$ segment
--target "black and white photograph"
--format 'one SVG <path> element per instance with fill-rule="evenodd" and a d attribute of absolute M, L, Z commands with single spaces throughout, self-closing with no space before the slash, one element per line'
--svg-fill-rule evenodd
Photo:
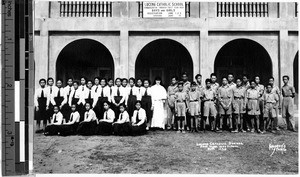
<path fill-rule="evenodd" d="M 33 174 L 241 174 L 293 175 L 298 174 L 298 103 L 299 81 L 298 57 L 299 53 L 298 22 L 298 1 L 274 1 L 140 1 L 44 1 L 34 0 L 33 5 L 33 32 L 34 66 L 32 83 L 34 87 L 29 99 L 33 102 L 29 115 L 32 120 L 32 163 L 31 170 Z"/>

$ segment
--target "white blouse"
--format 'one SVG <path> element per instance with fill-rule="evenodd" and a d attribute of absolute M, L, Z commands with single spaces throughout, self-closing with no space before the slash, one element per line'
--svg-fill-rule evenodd
<path fill-rule="evenodd" d="M 80 115 L 78 111 L 74 111 L 76 112 L 72 112 L 70 115 L 70 118 L 68 123 L 64 123 L 67 125 L 70 125 L 76 123 L 74 122 L 79 122 L 80 120 Z M 72 122 L 71 120 L 72 117 Z"/>
<path fill-rule="evenodd" d="M 63 116 L 61 112 L 57 112 L 59 113 L 54 113 L 51 120 L 51 124 L 54 125 L 61 125 L 63 120 Z M 56 119 L 56 123 L 55 121 Z"/>
<path fill-rule="evenodd" d="M 146 120 L 146 111 L 142 108 L 138 109 L 140 110 L 135 110 L 133 114 L 132 121 L 134 123 L 138 122 L 137 121 L 137 119 L 140 120 L 138 124 L 136 125 L 140 125 L 143 124 Z M 137 118 L 137 114 L 138 112 L 138 116 Z"/>
<path fill-rule="evenodd" d="M 125 112 L 119 114 L 119 117 L 116 123 L 121 123 L 130 122 L 129 117 L 129 115 L 127 111 L 123 111 Z"/>
<path fill-rule="evenodd" d="M 90 110 L 85 112 L 84 115 L 84 121 L 86 122 L 90 122 L 96 120 L 97 120 L 97 118 L 95 113 L 91 108 Z"/>
<path fill-rule="evenodd" d="M 113 110 L 109 108 L 108 110 L 104 112 L 103 119 L 107 121 L 107 122 L 111 122 L 112 123 L 113 122 L 115 118 L 115 114 Z"/>

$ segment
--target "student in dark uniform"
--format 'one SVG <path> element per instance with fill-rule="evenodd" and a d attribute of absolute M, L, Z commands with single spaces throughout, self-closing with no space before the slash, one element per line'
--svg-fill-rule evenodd
<path fill-rule="evenodd" d="M 122 104 L 118 107 L 120 107 L 120 112 L 118 120 L 111 125 L 113 125 L 113 129 L 114 135 L 124 136 L 129 135 L 130 135 L 130 123 L 129 114 L 127 113 L 125 104 Z"/>
<path fill-rule="evenodd" d="M 99 132 L 96 134 L 105 135 L 111 135 L 113 131 L 112 123 L 113 123 L 115 119 L 115 115 L 114 111 L 110 108 L 110 103 L 107 101 L 105 101 L 103 105 L 104 107 L 105 112 L 104 113 L 102 119 L 99 120 L 99 123 L 97 132 Z"/>
<path fill-rule="evenodd" d="M 84 77 L 81 77 L 80 79 L 80 83 L 79 90 L 83 92 L 84 92 L 87 87 L 86 85 L 87 81 L 88 80 Z"/>
<path fill-rule="evenodd" d="M 68 103 L 69 98 L 72 91 L 73 90 L 74 90 L 73 84 L 73 80 L 72 78 L 68 78 L 67 82 L 67 86 L 65 88 L 64 86 L 64 91 L 67 96 L 67 104 L 65 106 L 66 110 L 65 110 L 66 112 L 66 116 L 64 117 L 69 117 L 71 113 L 71 108 Z"/>
<path fill-rule="evenodd" d="M 88 101 L 84 106 L 86 111 L 84 114 L 84 120 L 78 124 L 77 133 L 80 135 L 94 135 L 96 132 L 98 121 L 98 120 L 94 111 L 92 110 L 91 105 Z"/>
<path fill-rule="evenodd" d="M 142 108 L 141 107 L 141 102 L 139 101 L 137 101 L 135 105 L 136 107 L 136 109 L 133 114 L 131 128 L 131 133 L 133 136 L 145 134 L 146 132 L 146 111 Z"/>
<path fill-rule="evenodd" d="M 106 79 L 104 78 L 102 78 L 100 82 L 100 85 L 97 92 L 95 93 L 94 98 L 94 102 L 93 104 L 94 110 L 98 118 L 99 118 L 103 116 L 104 110 L 103 104 L 105 101 L 109 101 L 110 103 L 110 96 L 109 89 L 110 88 L 106 87 Z"/>
<path fill-rule="evenodd" d="M 144 86 L 141 92 L 141 106 L 146 112 L 147 121 L 146 119 L 147 125 L 146 130 L 149 130 L 150 125 L 152 116 L 152 109 L 151 111 L 152 103 L 151 95 L 152 95 L 150 84 L 151 84 L 149 79 L 145 79 L 143 83 L 143 87 Z"/>
<path fill-rule="evenodd" d="M 40 79 L 39 81 L 40 87 L 35 92 L 34 99 L 35 111 L 36 129 L 36 133 L 42 133 L 43 129 L 40 129 L 40 122 L 43 121 L 43 126 L 44 130 L 47 124 L 47 120 L 48 120 L 46 109 L 47 95 L 45 84 L 46 86 L 46 80 L 44 79 Z"/>
<path fill-rule="evenodd" d="M 135 109 L 135 103 L 137 100 L 138 91 L 136 87 L 135 86 L 135 79 L 131 77 L 129 80 L 129 87 L 126 87 L 126 103 L 129 116 L 132 117 L 133 113 Z"/>
<path fill-rule="evenodd" d="M 78 81 L 74 81 L 73 86 L 74 86 L 74 90 L 72 90 L 69 98 L 69 106 L 71 107 L 72 104 L 76 104 L 77 110 L 79 112 L 80 116 L 84 114 L 85 110 L 83 107 L 83 104 L 81 98 L 81 91 L 79 89 L 79 85 Z M 83 119 L 82 117 L 81 120 Z"/>
<path fill-rule="evenodd" d="M 115 85 L 112 90 L 112 104 L 114 104 L 114 111 L 116 115 L 116 117 L 118 117 L 120 112 L 119 107 L 119 105 L 123 103 L 124 102 L 126 98 L 126 94 L 125 89 L 122 85 L 121 87 L 121 79 L 119 78 L 118 77 L 115 81 Z"/>
<path fill-rule="evenodd" d="M 136 82 L 137 96 L 137 101 L 141 101 L 141 96 L 142 98 L 141 92 L 143 91 L 144 87 L 143 88 L 143 83 L 142 79 L 137 79 Z"/>
<path fill-rule="evenodd" d="M 122 80 L 122 87 L 126 88 L 128 84 L 128 79 L 124 78 Z"/>
<path fill-rule="evenodd" d="M 108 78 L 110 79 L 107 79 L 107 86 L 106 87 L 109 93 L 109 98 L 111 99 L 107 100 L 111 103 L 111 109 L 115 110 L 114 106 L 115 106 L 112 102 L 112 96 L 114 84 L 114 80 L 112 78 Z"/>
<path fill-rule="evenodd" d="M 71 111 L 72 111 L 70 115 L 69 121 L 66 121 L 66 119 L 64 119 L 63 123 L 64 124 L 59 126 L 59 131 L 61 136 L 75 135 L 79 124 L 80 119 L 80 115 L 78 111 L 76 109 L 76 104 L 73 104 L 71 107 Z"/>
<path fill-rule="evenodd" d="M 58 135 L 59 131 L 59 125 L 61 125 L 63 120 L 63 116 L 59 109 L 59 106 L 55 105 L 53 107 L 53 111 L 54 113 L 50 121 L 48 126 L 45 129 L 44 135 Z"/>
<path fill-rule="evenodd" d="M 91 104 L 89 105 L 93 105 L 94 97 L 94 92 L 92 90 L 93 82 L 90 80 L 88 80 L 87 83 L 87 88 L 82 92 L 83 100 L 82 98 L 83 104 L 84 104 L 88 102 L 89 103 Z"/>
<path fill-rule="evenodd" d="M 56 82 L 56 87 L 58 88 L 53 91 L 53 95 L 51 102 L 55 103 L 53 104 L 59 106 L 60 110 L 64 117 L 68 116 L 67 115 L 67 110 L 68 108 L 66 106 L 68 102 L 67 99 L 67 93 L 65 93 L 65 89 L 63 88 L 62 87 L 62 80 L 58 79 Z"/>

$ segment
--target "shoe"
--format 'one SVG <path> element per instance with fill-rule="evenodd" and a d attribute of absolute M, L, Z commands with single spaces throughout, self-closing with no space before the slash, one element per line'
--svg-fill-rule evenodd
<path fill-rule="evenodd" d="M 222 130 L 218 130 L 220 129 L 216 130 L 217 133 L 222 133 Z"/>
<path fill-rule="evenodd" d="M 250 129 L 248 127 L 247 132 L 250 132 Z"/>
<path fill-rule="evenodd" d="M 249 132 L 254 133 L 254 129 L 250 129 L 252 130 Z"/>
<path fill-rule="evenodd" d="M 270 130 L 272 131 L 270 132 L 275 134 L 277 132 L 273 130 Z"/>
<path fill-rule="evenodd" d="M 232 130 L 234 131 L 230 131 L 233 133 L 238 133 L 238 130 Z"/>
<path fill-rule="evenodd" d="M 182 133 L 186 133 L 185 130 L 182 130 Z"/>
<path fill-rule="evenodd" d="M 258 129 L 257 133 L 263 134 L 263 132 L 259 130 Z"/>
<path fill-rule="evenodd" d="M 181 133 L 180 129 L 179 131 L 178 129 L 177 133 Z"/>
<path fill-rule="evenodd" d="M 280 131 L 280 128 L 278 127 L 276 127 L 275 130 Z"/>
<path fill-rule="evenodd" d="M 190 131 L 190 128 L 188 127 L 186 127 L 187 131 Z"/>

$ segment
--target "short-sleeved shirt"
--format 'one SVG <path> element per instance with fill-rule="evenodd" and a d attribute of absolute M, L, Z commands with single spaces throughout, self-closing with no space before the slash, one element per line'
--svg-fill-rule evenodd
<path fill-rule="evenodd" d="M 192 101 L 199 101 L 200 97 L 200 92 L 198 91 L 190 91 L 189 94 L 189 100 Z"/>
<path fill-rule="evenodd" d="M 284 85 L 282 88 L 282 93 L 283 97 L 288 97 L 293 95 L 291 94 L 295 94 L 295 88 L 292 86 L 288 85 Z"/>
<path fill-rule="evenodd" d="M 235 86 L 235 88 L 234 86 L 232 90 L 233 94 L 233 97 L 242 98 L 240 97 L 245 97 L 246 88 L 241 86 L 239 87 Z"/>
<path fill-rule="evenodd" d="M 188 99 L 188 96 L 186 92 L 182 91 L 181 92 L 179 91 L 175 93 L 175 97 L 176 101 L 182 102 Z"/>
<path fill-rule="evenodd" d="M 175 95 L 176 92 L 178 92 L 178 88 L 177 85 L 172 86 L 174 85 L 170 85 L 167 90 L 168 94 L 168 96 Z"/>
<path fill-rule="evenodd" d="M 211 84 L 211 90 L 212 88 L 215 92 L 216 93 L 219 87 L 219 84 L 216 82 Z"/>
<path fill-rule="evenodd" d="M 196 91 L 198 91 L 201 95 L 204 89 L 204 87 L 200 84 L 197 83 Z"/>
<path fill-rule="evenodd" d="M 216 94 L 216 93 L 212 88 L 208 89 L 206 87 L 203 91 L 203 95 L 204 99 L 210 99 L 211 100 L 215 98 Z"/>
<path fill-rule="evenodd" d="M 247 90 L 247 94 L 246 95 L 248 99 L 258 99 L 260 97 L 259 92 L 257 89 L 251 89 L 251 88 Z"/>
<path fill-rule="evenodd" d="M 219 98 L 224 99 L 231 98 L 232 96 L 232 90 L 230 86 L 229 85 L 223 86 L 222 84 L 221 88 L 220 86 L 217 92 Z"/>
<path fill-rule="evenodd" d="M 231 89 L 235 87 L 237 85 L 233 82 L 229 83 L 228 84 L 228 85 Z"/>
<path fill-rule="evenodd" d="M 273 86 L 271 92 L 272 93 L 274 93 L 278 95 L 279 97 L 281 93 L 281 92 L 278 86 Z"/>
<path fill-rule="evenodd" d="M 191 83 L 188 81 L 186 81 L 183 85 L 183 91 L 187 93 L 191 90 L 190 89 Z"/>
<path fill-rule="evenodd" d="M 258 93 L 259 91 L 260 97 L 263 95 L 264 91 L 264 86 L 260 84 L 259 84 L 254 88 L 257 89 Z"/>
<path fill-rule="evenodd" d="M 263 96 L 264 101 L 267 103 L 276 103 L 278 100 L 278 96 L 274 93 L 265 93 Z"/>

